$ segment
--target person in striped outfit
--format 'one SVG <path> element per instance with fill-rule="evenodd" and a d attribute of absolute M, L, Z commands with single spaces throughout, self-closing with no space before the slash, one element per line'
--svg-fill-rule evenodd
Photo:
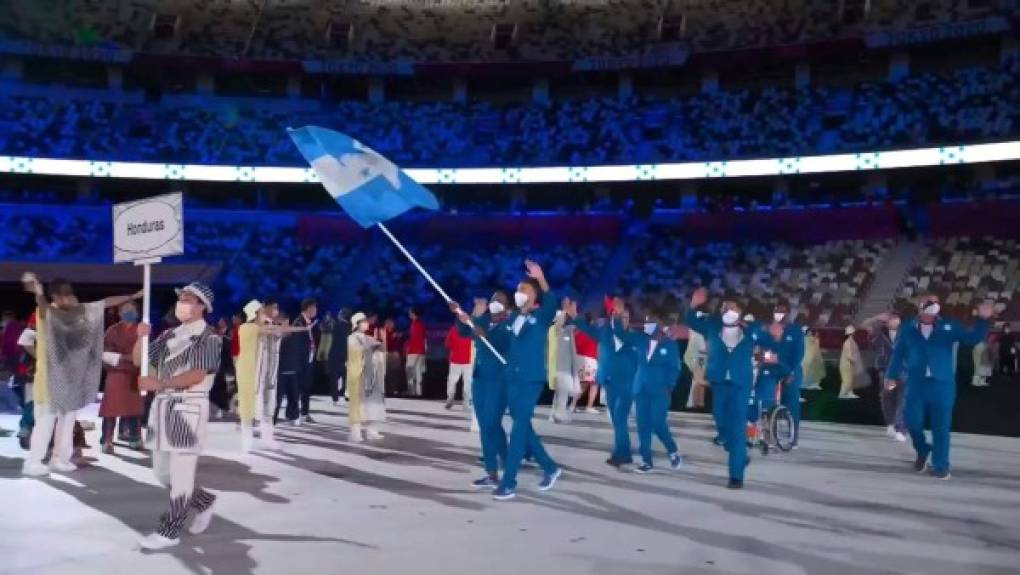
<path fill-rule="evenodd" d="M 204 448 L 209 411 L 208 395 L 220 364 L 222 340 L 203 318 L 213 309 L 214 294 L 206 285 L 196 282 L 177 290 L 178 298 L 174 314 L 181 324 L 172 330 L 167 330 L 149 344 L 149 375 L 140 377 L 139 386 L 142 390 L 156 394 L 149 420 L 154 472 L 161 483 L 170 488 L 170 506 L 160 519 L 157 530 L 140 540 L 140 546 L 151 551 L 177 546 L 182 531 L 191 513 L 196 513 L 188 532 L 196 535 L 205 532 L 211 520 L 216 496 L 195 485 L 198 458 Z M 141 324 L 138 329 L 139 340 L 132 351 L 136 365 L 142 365 L 141 340 L 152 332 L 149 324 Z"/>

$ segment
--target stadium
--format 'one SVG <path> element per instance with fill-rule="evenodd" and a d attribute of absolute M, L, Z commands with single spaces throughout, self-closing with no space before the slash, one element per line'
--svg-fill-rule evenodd
<path fill-rule="evenodd" d="M 0 3 L 0 479 L 4 495 L 0 573 L 451 573 L 1015 573 L 1020 532 L 1016 525 L 1020 380 L 1020 8 L 1014 0 L 10 0 Z"/>

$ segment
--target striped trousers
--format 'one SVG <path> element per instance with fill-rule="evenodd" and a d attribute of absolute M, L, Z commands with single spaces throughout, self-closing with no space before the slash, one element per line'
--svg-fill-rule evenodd
<path fill-rule="evenodd" d="M 195 481 L 198 455 L 163 451 L 154 451 L 153 456 L 154 472 L 161 483 L 170 488 L 170 505 L 166 512 L 161 516 L 157 530 L 159 534 L 170 539 L 178 539 L 191 512 L 199 513 L 210 508 L 216 500 L 214 495 L 195 485 Z"/>

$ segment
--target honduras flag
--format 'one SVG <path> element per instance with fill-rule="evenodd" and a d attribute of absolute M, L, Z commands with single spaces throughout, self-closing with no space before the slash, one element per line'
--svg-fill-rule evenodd
<path fill-rule="evenodd" d="M 409 177 L 393 163 L 373 150 L 344 134 L 315 126 L 306 126 L 298 129 L 288 128 L 288 133 L 304 157 L 318 175 L 324 187 L 349 215 L 362 227 L 367 228 L 395 217 L 415 207 L 438 210 L 438 201 L 432 193 Z"/>

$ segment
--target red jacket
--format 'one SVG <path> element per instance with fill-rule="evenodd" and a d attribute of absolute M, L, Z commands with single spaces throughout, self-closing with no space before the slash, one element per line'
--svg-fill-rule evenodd
<path fill-rule="evenodd" d="M 575 348 L 577 353 L 581 356 L 596 359 L 598 358 L 598 342 L 580 330 L 576 330 L 575 333 Z"/>
<path fill-rule="evenodd" d="M 426 328 L 423 322 L 419 318 L 412 321 L 409 332 L 407 351 L 408 354 L 424 355 L 426 352 Z"/>
<path fill-rule="evenodd" d="M 461 335 L 456 326 L 452 326 L 449 331 L 446 338 L 445 343 L 449 353 L 449 359 L 450 363 L 461 365 L 469 365 L 472 361 L 472 339 Z"/>
<path fill-rule="evenodd" d="M 231 330 L 232 335 L 231 342 L 231 356 L 236 359 L 240 353 L 240 348 L 239 327 L 232 327 Z"/>

